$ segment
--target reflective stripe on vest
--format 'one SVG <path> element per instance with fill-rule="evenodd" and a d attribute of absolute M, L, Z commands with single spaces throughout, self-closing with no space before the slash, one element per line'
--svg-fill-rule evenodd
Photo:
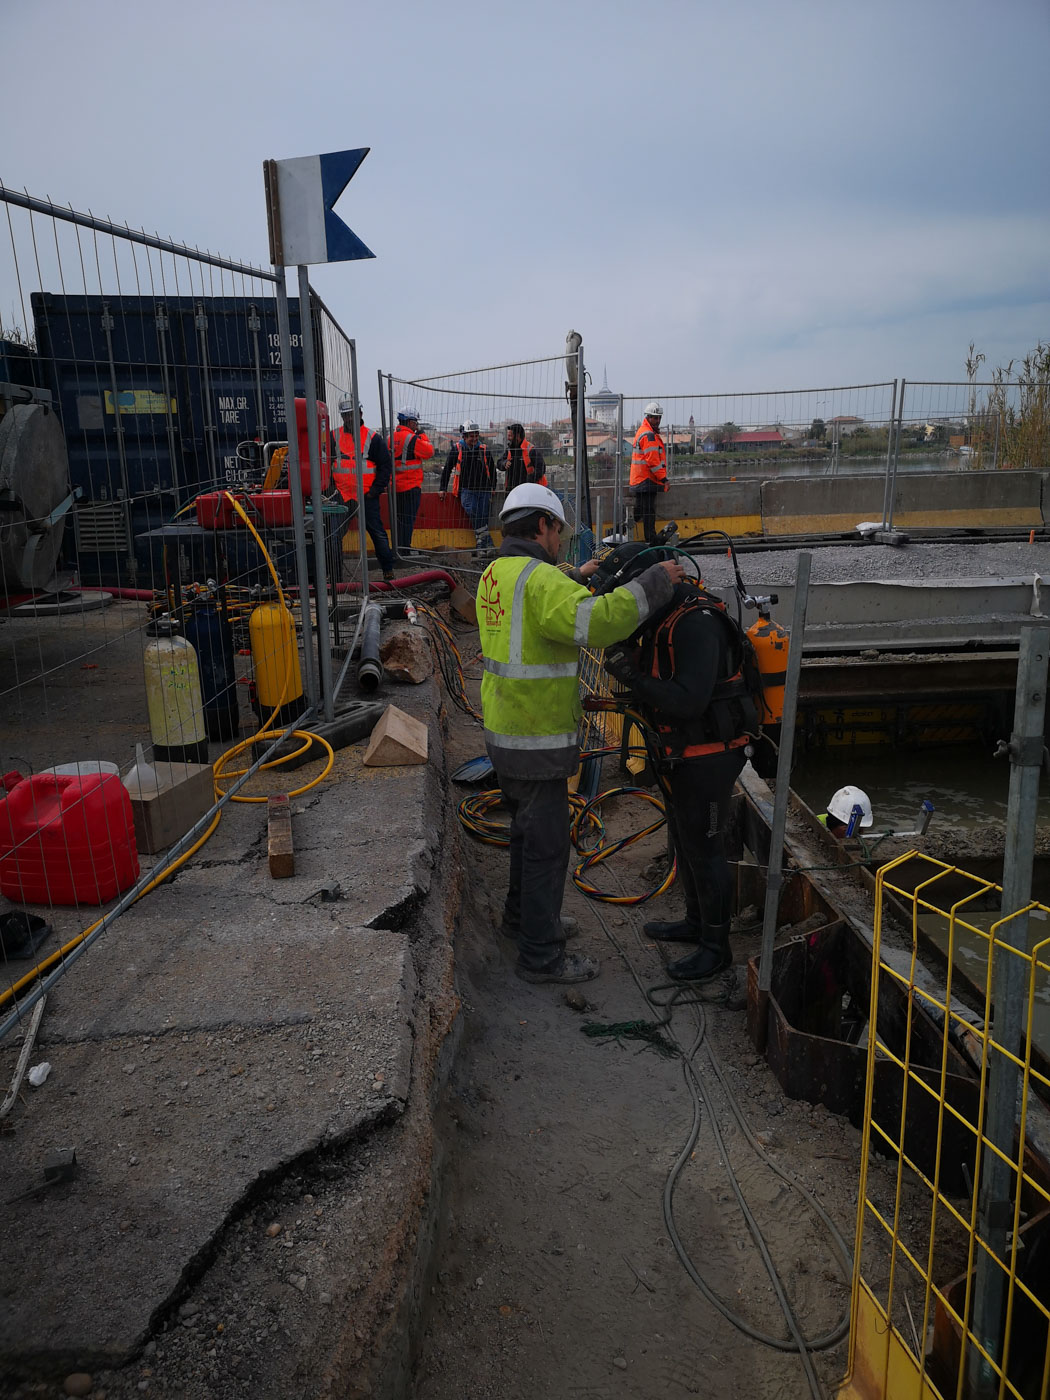
<path fill-rule="evenodd" d="M 338 459 L 333 468 L 332 477 L 343 499 L 348 501 L 356 499 L 356 466 L 354 454 L 352 434 L 344 428 L 340 430 L 338 442 Z M 363 479 L 363 488 L 366 493 L 373 483 L 375 474 L 374 466 L 366 458 L 374 433 L 361 423 L 361 448 Z"/>
<path fill-rule="evenodd" d="M 661 484 L 666 480 L 666 448 L 658 433 L 653 428 L 646 418 L 637 431 L 633 442 L 629 485 L 636 486 L 649 482 Z M 647 455 L 656 450 L 658 459 L 655 465 L 647 461 Z"/>
<path fill-rule="evenodd" d="M 557 679 L 577 676 L 578 662 L 527 664 L 523 662 L 523 602 L 525 587 L 529 577 L 542 561 L 532 558 L 526 564 L 516 581 L 511 606 L 511 620 L 508 661 L 501 662 L 488 657 L 484 657 L 484 670 L 493 675 L 514 679 Z"/>
<path fill-rule="evenodd" d="M 396 429 L 390 446 L 395 469 L 395 489 L 399 492 L 421 487 L 423 483 L 423 459 L 407 456 L 408 448 L 413 439 L 423 435 L 420 429 L 414 431 L 403 425 Z"/>

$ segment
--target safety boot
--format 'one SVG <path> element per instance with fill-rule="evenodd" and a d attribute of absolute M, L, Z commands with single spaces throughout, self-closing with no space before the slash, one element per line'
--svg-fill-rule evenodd
<path fill-rule="evenodd" d="M 673 921 L 649 921 L 643 924 L 643 932 L 646 937 L 656 941 L 667 941 L 689 943 L 700 943 L 702 935 L 701 925 L 688 917 Z"/>
<path fill-rule="evenodd" d="M 666 971 L 673 981 L 703 982 L 713 979 L 729 968 L 733 961 L 729 943 L 729 925 L 704 928 L 697 949 L 687 956 L 667 965 Z"/>

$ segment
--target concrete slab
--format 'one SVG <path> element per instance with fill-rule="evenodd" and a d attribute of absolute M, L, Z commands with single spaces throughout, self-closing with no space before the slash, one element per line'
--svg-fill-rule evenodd
<path fill-rule="evenodd" d="M 120 1360 L 145 1338 L 154 1317 L 252 1190 L 302 1156 L 342 1141 L 399 1112 L 409 1091 L 415 978 L 404 934 L 341 929 L 322 911 L 310 911 L 274 938 L 281 911 L 244 906 L 245 923 L 256 924 L 256 938 L 229 936 L 224 919 L 204 920 L 196 930 L 177 920 L 163 949 L 151 941 L 176 901 L 174 891 L 105 959 L 85 960 L 78 976 L 48 1007 L 37 1056 L 51 1061 L 52 1075 L 12 1116 L 13 1135 L 4 1143 L 5 1179 L 12 1194 L 40 1182 L 45 1155 L 61 1146 L 76 1146 L 80 1168 L 76 1179 L 7 1210 L 0 1232 L 5 1263 L 0 1288 L 0 1348 L 10 1359 Z M 105 1288 L 92 1287 L 93 1261 L 105 1257 Z"/>
<path fill-rule="evenodd" d="M 0 1225 L 0 1359 L 9 1368 L 73 1369 L 126 1362 L 197 1277 L 241 1211 L 292 1167 L 398 1120 L 434 1066 L 415 1064 L 418 1007 L 425 1008 L 426 940 L 414 950 L 410 919 L 431 886 L 442 838 L 444 778 L 435 689 L 431 682 L 412 694 L 413 707 L 433 730 L 433 762 L 416 767 L 362 770 L 360 748 L 342 751 L 329 778 L 294 802 L 297 875 L 275 882 L 267 871 L 265 804 L 229 808 L 214 838 L 176 877 L 128 911 L 51 991 L 33 1061 L 50 1060 L 53 1072 L 40 1090 L 27 1089 L 9 1118 L 0 1151 L 7 1197 L 41 1182 L 45 1158 L 58 1147 L 76 1147 L 79 1166 L 75 1179 L 9 1206 Z M 255 792 L 287 788 L 288 774 L 263 776 Z"/>

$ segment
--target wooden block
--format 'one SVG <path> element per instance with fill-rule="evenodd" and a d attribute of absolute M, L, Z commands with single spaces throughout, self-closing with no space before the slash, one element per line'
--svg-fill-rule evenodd
<path fill-rule="evenodd" d="M 289 800 L 285 794 L 268 797 L 267 807 L 268 821 L 268 854 L 270 875 L 274 878 L 286 878 L 294 875 L 294 853 Z"/>
<path fill-rule="evenodd" d="M 196 821 L 208 811 L 214 800 L 213 770 L 210 765 L 193 765 L 177 763 L 157 762 L 158 790 L 143 795 L 130 791 L 137 850 L 156 854 L 164 852 L 184 835 Z"/>
<path fill-rule="evenodd" d="M 390 704 L 373 730 L 363 761 L 367 766 L 385 766 L 426 763 L 428 756 L 428 733 L 426 725 Z"/>

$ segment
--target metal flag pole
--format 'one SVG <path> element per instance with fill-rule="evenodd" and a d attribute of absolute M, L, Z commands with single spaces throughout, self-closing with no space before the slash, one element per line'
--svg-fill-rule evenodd
<path fill-rule="evenodd" d="M 308 267 L 300 263 L 298 270 L 300 317 L 303 345 L 304 376 L 306 392 L 306 415 L 310 468 L 317 643 L 323 707 L 326 723 L 334 720 L 333 678 L 323 503 L 316 404 L 317 400 L 316 371 Z"/>
<path fill-rule="evenodd" d="M 785 680 L 784 701 L 778 757 L 773 818 L 769 851 L 758 984 L 758 1014 L 756 1028 L 756 1048 L 764 1052 L 767 1036 L 768 1006 L 772 980 L 773 950 L 779 911 L 779 900 L 783 882 L 783 851 L 790 786 L 795 726 L 812 555 L 802 551 L 798 556 L 792 621 Z"/>
<path fill-rule="evenodd" d="M 303 668 L 307 699 L 311 708 L 316 708 L 318 701 L 318 681 L 312 642 L 310 581 L 296 424 L 294 380 L 290 336 L 290 321 L 285 268 L 277 267 L 276 296 L 285 417 L 288 446 L 288 473 L 297 579 L 299 591 L 301 624 L 303 635 Z"/>

